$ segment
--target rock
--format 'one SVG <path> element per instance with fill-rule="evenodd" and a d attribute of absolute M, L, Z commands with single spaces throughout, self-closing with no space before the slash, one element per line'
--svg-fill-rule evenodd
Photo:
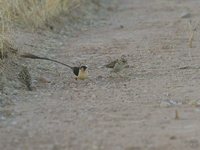
<path fill-rule="evenodd" d="M 190 18 L 191 16 L 192 15 L 188 12 L 184 12 L 181 14 L 181 18 Z"/>
<path fill-rule="evenodd" d="M 160 107 L 168 107 L 178 105 L 180 104 L 173 100 L 165 100 L 160 102 Z"/>
<path fill-rule="evenodd" d="M 43 84 L 47 83 L 50 83 L 51 81 L 51 80 L 45 77 L 38 77 L 37 80 L 39 83 L 45 83 Z"/>
<path fill-rule="evenodd" d="M 120 28 L 123 29 L 125 27 L 122 25 L 120 25 Z"/>
<path fill-rule="evenodd" d="M 170 107 L 171 105 L 169 102 L 165 101 L 161 101 L 160 103 L 160 107 Z"/>

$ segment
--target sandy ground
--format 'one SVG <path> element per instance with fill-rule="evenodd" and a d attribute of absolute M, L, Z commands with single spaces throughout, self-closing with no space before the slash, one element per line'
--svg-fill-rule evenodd
<path fill-rule="evenodd" d="M 200 149 L 200 80 L 200 53 L 199 34 L 198 27 L 194 37 L 193 48 L 189 48 L 188 41 L 190 31 L 188 24 L 191 18 L 193 27 L 197 26 L 200 16 L 199 10 L 200 0 L 170 0 L 166 1 L 156 0 L 120 0 L 117 7 L 109 8 L 110 13 L 108 17 L 99 18 L 99 25 L 75 32 L 73 36 L 66 36 L 64 30 L 62 35 L 50 32 L 33 33 L 25 32 L 16 34 L 17 42 L 23 46 L 23 51 L 53 58 L 72 65 L 86 64 L 89 66 L 90 80 L 80 81 L 75 81 L 70 70 L 64 67 L 50 62 L 20 59 L 21 63 L 28 64 L 33 80 L 34 91 L 28 91 L 24 88 L 16 89 L 10 97 L 12 104 L 1 106 L 0 117 L 0 150 L 7 150 L 119 150 L 179 150 Z M 111 73 L 110 69 L 104 67 L 109 61 L 120 57 L 125 54 L 130 68 L 124 68 L 120 75 Z M 192 16 L 183 17 L 184 13 L 190 13 Z M 176 119 L 176 111 L 179 115 Z"/>

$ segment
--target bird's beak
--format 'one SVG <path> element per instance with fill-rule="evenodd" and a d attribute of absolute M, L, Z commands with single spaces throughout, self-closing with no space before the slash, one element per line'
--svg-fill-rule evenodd
<path fill-rule="evenodd" d="M 87 69 L 84 68 L 79 69 L 83 72 Z"/>

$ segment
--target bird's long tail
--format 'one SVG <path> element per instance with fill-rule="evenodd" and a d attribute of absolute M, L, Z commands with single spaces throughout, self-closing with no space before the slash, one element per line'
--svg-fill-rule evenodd
<path fill-rule="evenodd" d="M 20 56 L 24 58 L 37 59 L 47 60 L 61 64 L 70 68 L 73 70 L 73 67 L 61 62 L 59 62 L 59 61 L 48 58 L 44 57 L 37 56 L 29 53 L 25 53 L 21 55 Z"/>

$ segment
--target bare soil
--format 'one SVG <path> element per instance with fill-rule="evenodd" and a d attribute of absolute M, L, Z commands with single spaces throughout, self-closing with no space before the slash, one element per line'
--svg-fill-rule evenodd
<path fill-rule="evenodd" d="M 15 66 L 23 64 L 28 66 L 32 79 L 34 90 L 30 91 L 7 76 L 7 82 L 15 87 L 5 88 L 5 94 L 1 96 L 0 115 L 0 150 L 7 150 L 112 150 L 179 150 L 200 149 L 200 70 L 200 53 L 199 32 L 198 27 L 190 49 L 188 41 L 191 31 L 187 24 L 192 20 L 192 27 L 198 26 L 200 2 L 199 0 L 170 0 L 166 1 L 156 0 L 118 0 L 116 5 L 110 6 L 97 18 L 95 26 L 86 26 L 80 30 L 71 32 L 71 37 L 62 25 L 60 32 L 44 31 L 30 32 L 17 29 L 14 36 L 18 45 L 22 49 L 19 53 L 27 52 L 55 59 L 73 65 L 87 64 L 89 67 L 90 79 L 83 81 L 75 81 L 71 70 L 60 65 L 45 61 L 26 60 L 16 57 L 18 63 L 10 65 L 13 70 L 11 77 L 18 71 Z M 112 73 L 112 71 L 104 66 L 110 61 L 120 57 L 124 54 L 128 61 L 129 67 L 124 69 L 118 74 Z M 185 16 L 184 12 L 191 15 Z"/>

